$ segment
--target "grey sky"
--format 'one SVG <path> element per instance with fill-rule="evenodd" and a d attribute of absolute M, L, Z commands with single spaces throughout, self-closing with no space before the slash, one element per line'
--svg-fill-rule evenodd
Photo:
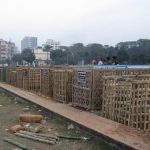
<path fill-rule="evenodd" d="M 25 36 L 37 36 L 38 38 L 39 45 L 45 42 L 47 38 L 53 39 L 57 41 L 61 41 L 62 45 L 70 45 L 77 42 L 82 42 L 85 44 L 97 42 L 97 43 L 113 45 L 121 41 L 136 40 L 140 38 L 150 38 L 150 0 L 0 0 L 0 38 L 7 40 L 12 39 L 19 48 L 21 39 Z"/>

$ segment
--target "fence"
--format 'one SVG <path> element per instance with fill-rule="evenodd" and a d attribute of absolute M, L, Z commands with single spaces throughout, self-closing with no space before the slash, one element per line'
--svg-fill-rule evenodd
<path fill-rule="evenodd" d="M 23 88 L 23 79 L 25 75 L 25 69 L 23 68 L 16 68 L 17 78 L 17 82 L 16 86 L 19 88 Z"/>
<path fill-rule="evenodd" d="M 40 93 L 41 89 L 41 69 L 39 68 L 29 68 L 28 71 L 28 73 L 25 79 L 28 83 L 29 87 L 28 85 L 30 91 L 34 91 L 35 92 Z"/>
<path fill-rule="evenodd" d="M 150 68 L 123 68 L 125 69 L 121 68 L 119 68 L 117 69 L 116 67 L 115 71 L 116 73 L 115 74 L 116 76 L 121 75 L 146 75 L 150 74 Z"/>
<path fill-rule="evenodd" d="M 84 68 L 74 68 L 73 79 L 73 98 L 72 102 L 73 106 L 75 106 L 82 107 L 82 108 L 95 110 L 96 109 L 101 109 L 102 99 L 102 77 L 105 76 L 112 75 L 115 73 L 114 69 L 108 69 Z"/>
<path fill-rule="evenodd" d="M 14 86 L 28 90 L 34 92 L 39 93 L 45 96 L 53 97 L 54 100 L 59 101 L 63 103 L 67 103 L 71 102 L 73 106 L 81 107 L 86 109 L 97 110 L 101 110 L 104 117 L 108 118 L 132 127 L 144 129 L 146 131 L 150 131 L 150 68 L 103 68 L 81 67 L 73 67 L 71 68 L 67 67 L 63 68 L 62 66 L 58 67 L 54 66 L 50 68 L 24 68 L 26 67 L 18 68 L 7 68 L 6 73 L 6 82 Z M 0 73 L 2 76 L 2 70 L 1 68 Z"/>
<path fill-rule="evenodd" d="M 72 101 L 72 77 L 73 71 L 70 69 L 53 69 L 52 73 L 53 79 L 53 96 L 54 100 L 59 101 L 63 103 L 68 103 Z"/>
<path fill-rule="evenodd" d="M 52 70 L 48 68 L 42 68 L 41 71 L 41 94 L 50 97 L 48 96 L 52 97 L 53 96 L 53 92 L 52 79 Z"/>
<path fill-rule="evenodd" d="M 150 76 L 148 75 L 144 75 L 140 76 L 133 76 L 119 77 L 115 76 L 109 77 L 104 77 L 103 84 L 103 97 L 102 112 L 104 117 L 108 118 L 132 127 L 143 129 L 146 131 L 150 131 L 150 98 L 149 100 L 150 94 Z"/>
<path fill-rule="evenodd" d="M 11 83 L 10 79 L 11 81 L 11 72 L 12 68 L 7 67 L 6 72 L 6 83 L 10 84 Z"/>

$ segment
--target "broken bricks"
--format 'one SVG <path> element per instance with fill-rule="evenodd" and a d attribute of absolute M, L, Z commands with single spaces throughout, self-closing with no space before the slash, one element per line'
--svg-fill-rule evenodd
<path fill-rule="evenodd" d="M 23 129 L 24 128 L 20 125 L 14 125 L 16 126 L 12 126 L 10 129 L 11 132 L 14 133 L 18 132 L 18 131 Z"/>

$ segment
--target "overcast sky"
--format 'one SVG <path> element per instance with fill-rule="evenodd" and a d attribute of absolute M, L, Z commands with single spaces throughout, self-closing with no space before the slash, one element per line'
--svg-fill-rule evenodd
<path fill-rule="evenodd" d="M 92 43 L 97 43 L 113 45 L 121 41 L 127 41 L 136 40 L 140 38 L 146 38 L 150 39 L 150 0 L 0 0 L 0 38 L 7 40 L 11 39 L 20 49 L 20 43 L 21 39 L 25 36 L 38 36 L 38 45 L 40 45 L 46 41 L 46 39 L 53 39 L 57 41 L 61 41 L 62 45 L 70 45 L 74 43 L 81 42 L 85 44 Z"/>

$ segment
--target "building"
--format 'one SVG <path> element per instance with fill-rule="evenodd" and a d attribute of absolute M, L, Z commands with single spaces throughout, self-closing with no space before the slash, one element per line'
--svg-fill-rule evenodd
<path fill-rule="evenodd" d="M 28 36 L 24 37 L 21 41 L 21 50 L 26 49 L 24 48 L 29 48 L 33 50 L 37 47 L 37 37 L 26 37 Z"/>
<path fill-rule="evenodd" d="M 36 58 L 36 63 L 37 61 L 38 65 L 45 65 L 47 60 L 50 60 L 50 52 L 46 52 L 42 50 L 44 49 L 41 47 L 36 47 L 38 48 L 34 49 L 34 53 Z"/>
<path fill-rule="evenodd" d="M 2 61 L 8 59 L 8 53 L 9 49 L 8 46 L 7 41 L 5 41 L 2 39 L 0 39 L 0 61 Z"/>
<path fill-rule="evenodd" d="M 61 47 L 60 42 L 52 40 L 53 39 L 48 39 L 44 45 L 49 45 L 53 51 L 54 50 L 60 49 L 60 45 Z"/>
<path fill-rule="evenodd" d="M 17 48 L 15 44 L 15 43 L 9 41 L 8 44 L 9 49 L 8 52 L 8 57 L 11 59 L 15 53 L 16 55 L 17 53 Z"/>
<path fill-rule="evenodd" d="M 9 42 L 11 41 L 8 42 L 2 39 L 0 39 L 0 61 L 3 61 L 8 59 L 11 60 L 13 55 L 17 53 L 17 46 L 16 48 L 15 43 Z"/>

